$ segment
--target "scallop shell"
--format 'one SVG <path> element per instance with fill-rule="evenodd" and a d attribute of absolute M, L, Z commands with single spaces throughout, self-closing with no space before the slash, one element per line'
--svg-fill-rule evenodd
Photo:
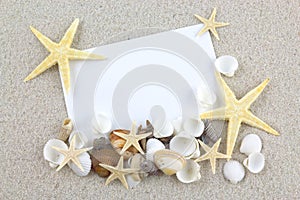
<path fill-rule="evenodd" d="M 184 131 L 191 135 L 195 137 L 199 137 L 201 136 L 203 132 L 205 127 L 203 121 L 200 119 L 193 118 L 189 118 L 185 120 L 183 126 Z"/>
<path fill-rule="evenodd" d="M 116 131 L 126 134 L 129 134 L 130 131 L 129 130 L 117 129 L 119 130 L 115 130 L 110 133 L 109 137 L 112 147 L 120 154 L 122 149 L 126 142 L 126 140 L 114 134 L 113 132 Z M 123 159 L 127 159 L 131 157 L 135 154 L 139 152 L 138 151 L 135 147 L 132 146 L 128 148 L 122 155 L 125 158 Z"/>
<path fill-rule="evenodd" d="M 191 183 L 200 180 L 201 176 L 200 171 L 200 167 L 198 163 L 193 160 L 188 159 L 187 161 L 186 159 L 186 164 L 184 168 L 176 173 L 177 179 L 183 183 Z"/>
<path fill-rule="evenodd" d="M 264 167 L 265 163 L 265 160 L 264 155 L 258 152 L 254 152 L 256 153 L 251 153 L 243 162 L 244 166 L 251 172 L 254 173 L 258 173 L 262 171 Z"/>
<path fill-rule="evenodd" d="M 54 146 L 67 150 L 68 148 L 68 146 L 62 141 L 58 139 L 50 139 L 45 145 L 43 151 L 43 153 L 45 160 L 49 161 L 49 165 L 53 168 L 54 168 L 61 164 L 65 156 L 62 154 L 53 149 L 52 146 Z"/>
<path fill-rule="evenodd" d="M 251 153 L 260 152 L 262 148 L 262 142 L 259 136 L 255 134 L 248 134 L 243 138 L 240 149 L 240 152 L 246 154 L 246 155 L 250 155 Z"/>
<path fill-rule="evenodd" d="M 110 118 L 106 115 L 103 113 L 98 113 L 100 114 L 96 114 L 92 120 L 92 130 L 94 134 L 102 136 L 100 135 L 102 135 L 109 132 L 110 131 L 112 127 L 112 123 Z"/>
<path fill-rule="evenodd" d="M 88 139 L 84 133 L 76 131 L 73 131 L 70 136 L 69 139 L 69 143 L 71 143 L 71 141 L 74 136 L 75 135 L 76 135 L 75 148 L 78 149 L 85 147 L 88 142 Z"/>
<path fill-rule="evenodd" d="M 67 141 L 73 129 L 73 125 L 71 120 L 70 118 L 66 118 L 66 120 L 65 118 L 61 127 L 58 135 L 58 139 L 62 140 L 63 141 Z"/>
<path fill-rule="evenodd" d="M 165 149 L 165 145 L 159 140 L 155 138 L 152 138 L 148 140 L 146 144 L 146 159 L 152 161 L 153 163 L 153 156 L 156 151 L 160 150 Z"/>
<path fill-rule="evenodd" d="M 186 163 L 186 161 L 184 157 L 179 154 L 175 152 L 170 150 L 164 149 L 165 150 L 160 150 L 155 153 L 154 156 L 154 162 L 158 168 L 162 171 L 167 175 L 172 175 L 181 170 L 185 167 Z"/>
<path fill-rule="evenodd" d="M 233 160 L 229 160 L 231 161 L 226 162 L 223 169 L 223 173 L 225 178 L 231 182 L 231 183 L 236 184 L 242 180 L 244 178 L 245 174 L 245 170 L 243 166 L 240 162 Z"/>
<path fill-rule="evenodd" d="M 89 171 L 90 173 L 91 167 L 91 162 L 90 155 L 86 152 L 85 152 L 81 154 L 76 158 L 78 158 L 81 165 L 83 169 L 83 172 L 79 167 L 78 169 L 77 165 L 72 162 L 68 162 L 68 166 L 79 176 L 84 176 L 88 175 Z"/>

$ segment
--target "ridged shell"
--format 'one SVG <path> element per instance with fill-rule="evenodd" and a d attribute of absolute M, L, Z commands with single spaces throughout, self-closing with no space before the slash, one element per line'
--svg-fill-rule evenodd
<path fill-rule="evenodd" d="M 117 129 L 119 130 L 115 130 L 110 133 L 109 137 L 112 147 L 120 154 L 121 151 L 126 142 L 124 139 L 114 134 L 113 132 L 116 131 L 126 134 L 129 134 L 129 130 Z M 138 151 L 135 147 L 132 146 L 130 147 L 121 155 L 125 158 L 123 159 L 127 159 L 129 158 L 135 154 L 139 152 Z"/>
<path fill-rule="evenodd" d="M 170 150 L 164 149 L 165 150 L 160 150 L 155 153 L 154 156 L 154 162 L 158 168 L 162 171 L 167 175 L 172 175 L 179 171 L 185 167 L 186 161 L 184 157 L 179 154 L 175 152 Z"/>
<path fill-rule="evenodd" d="M 246 155 L 250 155 L 252 153 L 260 152 L 262 148 L 262 142 L 259 136 L 255 134 L 248 134 L 243 138 L 240 149 L 240 152 L 246 154 Z"/>
<path fill-rule="evenodd" d="M 53 149 L 52 146 L 58 147 L 67 150 L 68 148 L 68 146 L 62 141 L 58 139 L 50 139 L 45 145 L 43 151 L 43 153 L 45 160 L 49 161 L 50 166 L 53 168 L 57 167 L 60 163 L 61 164 L 65 156 L 62 154 Z"/>
<path fill-rule="evenodd" d="M 191 183 L 200 180 L 201 176 L 200 171 L 200 167 L 198 163 L 197 163 L 193 160 L 188 159 L 187 161 L 186 159 L 186 166 L 181 170 L 176 173 L 176 175 L 177 179 L 183 183 Z"/>
<path fill-rule="evenodd" d="M 89 171 L 90 173 L 91 167 L 91 162 L 90 155 L 86 152 L 83 153 L 78 156 L 78 158 L 80 163 L 83 168 L 83 171 L 81 171 L 81 169 L 76 166 L 78 165 L 76 165 L 72 162 L 68 162 L 69 167 L 79 176 L 84 176 L 88 175 Z"/>
<path fill-rule="evenodd" d="M 245 170 L 242 164 L 237 161 L 233 160 L 229 160 L 231 161 L 226 162 L 223 169 L 223 173 L 225 178 L 231 182 L 231 183 L 236 184 L 239 182 L 244 178 L 245 174 Z"/>

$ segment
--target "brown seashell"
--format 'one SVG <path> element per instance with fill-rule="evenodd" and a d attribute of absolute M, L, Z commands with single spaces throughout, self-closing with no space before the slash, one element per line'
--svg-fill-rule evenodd
<path fill-rule="evenodd" d="M 59 139 L 63 141 L 67 141 L 73 129 L 73 125 L 71 119 L 69 118 L 65 118 L 67 119 L 64 119 L 63 123 L 60 129 L 57 139 Z"/>
<path fill-rule="evenodd" d="M 102 137 L 103 138 L 95 139 L 93 142 L 93 148 L 94 150 L 107 149 L 112 149 L 112 147 L 110 143 L 106 138 Z"/>
<path fill-rule="evenodd" d="M 142 128 L 142 125 L 139 126 L 138 130 L 138 134 L 143 134 L 151 132 L 152 134 L 146 138 L 151 138 L 153 137 L 153 133 L 154 129 L 152 125 L 148 119 L 146 122 L 147 127 L 146 128 Z M 141 140 L 140 139 L 140 144 L 142 149 L 145 151 L 146 151 L 146 145 L 147 139 L 145 138 Z"/>
<path fill-rule="evenodd" d="M 92 162 L 92 167 L 97 174 L 101 177 L 105 177 L 109 176 L 110 172 L 104 168 L 99 165 L 101 162 L 101 164 L 105 164 L 113 166 L 116 166 L 120 158 L 120 155 L 112 149 L 101 149 L 99 150 L 94 150 L 90 151 L 91 158 Z"/>

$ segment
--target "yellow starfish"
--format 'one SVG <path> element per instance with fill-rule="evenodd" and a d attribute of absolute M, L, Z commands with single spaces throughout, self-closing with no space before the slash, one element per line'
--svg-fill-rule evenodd
<path fill-rule="evenodd" d="M 123 184 L 126 189 L 128 189 L 128 185 L 126 180 L 125 175 L 128 174 L 134 173 L 138 171 L 137 169 L 124 169 L 123 166 L 123 156 L 121 156 L 116 167 L 113 167 L 109 165 L 103 164 L 98 164 L 102 167 L 106 169 L 111 172 L 111 174 L 107 179 L 105 185 L 107 185 L 112 181 L 116 179 L 119 179 L 122 184 Z"/>
<path fill-rule="evenodd" d="M 224 154 L 218 152 L 218 149 L 221 141 L 221 137 L 211 148 L 203 143 L 201 140 L 198 140 L 198 141 L 203 149 L 204 149 L 206 153 L 200 157 L 195 160 L 195 162 L 200 162 L 209 159 L 211 164 L 213 174 L 215 174 L 216 168 L 216 159 L 220 159 L 231 158 L 231 156 Z"/>
<path fill-rule="evenodd" d="M 229 25 L 229 23 L 215 22 L 216 10 L 216 8 L 214 8 L 212 13 L 209 19 L 204 18 L 196 14 L 194 16 L 200 20 L 204 25 L 204 26 L 199 32 L 197 35 L 199 36 L 206 32 L 208 30 L 212 32 L 215 37 L 219 40 L 219 38 L 218 34 L 216 30 L 216 28 L 225 26 Z"/>
<path fill-rule="evenodd" d="M 241 99 L 237 100 L 235 95 L 221 77 L 220 74 L 216 74 L 221 83 L 225 93 L 225 103 L 226 103 L 225 107 L 203 113 L 200 116 L 201 119 L 224 119 L 229 120 L 227 135 L 227 155 L 231 156 L 233 151 L 238 134 L 240 126 L 242 122 L 254 127 L 264 130 L 269 133 L 275 135 L 279 135 L 279 133 L 273 129 L 268 125 L 253 114 L 251 112 L 249 109 L 251 105 L 257 98 L 261 93 L 268 83 L 270 79 L 267 79 L 258 86 L 248 93 Z"/>
<path fill-rule="evenodd" d="M 34 28 L 30 26 L 31 30 L 39 40 L 51 54 L 43 60 L 36 68 L 36 69 L 29 74 L 24 80 L 25 82 L 34 78 L 49 68 L 58 63 L 60 71 L 63 81 L 66 92 L 68 92 L 70 87 L 70 77 L 69 60 L 76 59 L 104 59 L 104 56 L 97 55 L 82 51 L 76 49 L 70 48 L 76 31 L 79 23 L 79 19 L 75 19 L 59 43 L 55 43 Z"/>
<path fill-rule="evenodd" d="M 151 132 L 137 135 L 137 129 L 135 123 L 133 123 L 132 126 L 131 130 L 129 134 L 125 134 L 120 132 L 114 131 L 113 133 L 118 136 L 126 140 L 126 142 L 123 147 L 120 153 L 121 154 L 123 154 L 129 147 L 134 146 L 141 154 L 145 154 L 144 153 L 139 143 L 139 140 L 141 140 L 151 135 L 153 133 Z"/>
<path fill-rule="evenodd" d="M 72 161 L 81 171 L 85 171 L 84 170 L 78 158 L 79 155 L 92 149 L 92 146 L 91 148 L 87 148 L 75 150 L 75 146 L 76 136 L 75 134 L 70 143 L 69 149 L 68 150 L 62 149 L 58 147 L 52 146 L 52 148 L 56 150 L 58 152 L 64 155 L 65 157 L 63 161 L 57 169 L 56 171 L 58 171 L 64 167 L 69 161 Z"/>

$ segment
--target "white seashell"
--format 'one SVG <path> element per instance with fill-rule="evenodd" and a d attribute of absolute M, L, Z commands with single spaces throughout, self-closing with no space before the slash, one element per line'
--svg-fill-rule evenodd
<path fill-rule="evenodd" d="M 96 114 L 92 120 L 92 130 L 94 134 L 102 136 L 103 134 L 107 133 L 111 130 L 112 126 L 112 124 L 111 119 L 107 117 L 108 116 L 103 113 L 98 113 L 100 114 Z"/>
<path fill-rule="evenodd" d="M 43 153 L 45 160 L 49 161 L 49 163 L 50 167 L 54 168 L 61 164 L 65 156 L 62 154 L 53 149 L 52 146 L 54 146 L 67 150 L 68 148 L 68 146 L 62 141 L 58 139 L 50 139 L 45 145 L 43 151 Z"/>
<path fill-rule="evenodd" d="M 174 151 L 178 153 L 188 159 L 190 158 L 194 158 L 200 156 L 199 144 L 195 138 L 185 132 L 181 132 L 181 133 L 175 136 L 171 139 L 169 144 L 170 150 Z"/>
<path fill-rule="evenodd" d="M 215 93 L 208 88 L 198 88 L 197 93 L 197 101 L 200 107 L 205 110 L 209 110 L 212 109 L 213 106 L 216 101 L 216 97 Z"/>
<path fill-rule="evenodd" d="M 172 135 L 174 131 L 174 128 L 171 122 L 167 121 L 156 121 L 156 123 L 155 121 L 153 125 L 152 123 L 154 129 L 153 136 L 157 138 L 161 138 L 168 137 Z"/>
<path fill-rule="evenodd" d="M 78 158 L 80 163 L 83 168 L 83 172 L 79 167 L 78 169 L 77 165 L 72 162 L 68 162 L 68 165 L 74 172 L 75 173 L 79 176 L 84 176 L 88 175 L 89 171 L 90 173 L 91 167 L 91 162 L 90 155 L 86 152 L 85 152 L 81 154 L 76 158 Z"/>
<path fill-rule="evenodd" d="M 246 154 L 246 155 L 250 155 L 251 153 L 260 152 L 262 148 L 262 142 L 259 136 L 255 134 L 248 134 L 243 138 L 240 149 L 240 152 Z"/>
<path fill-rule="evenodd" d="M 174 128 L 174 132 L 175 134 L 179 134 L 183 129 L 182 124 L 182 117 L 178 117 L 178 118 L 174 120 L 171 122 Z"/>
<path fill-rule="evenodd" d="M 200 172 L 200 168 L 199 164 L 194 161 L 189 159 L 190 160 L 186 160 L 186 164 L 184 168 L 176 173 L 177 179 L 183 183 L 189 183 L 194 182 L 200 180 L 201 176 Z"/>
<path fill-rule="evenodd" d="M 129 187 L 132 188 L 139 184 L 142 180 L 148 176 L 148 173 L 146 173 L 140 170 L 141 168 L 140 166 L 145 160 L 145 158 L 140 154 L 138 153 L 128 159 L 128 164 L 132 170 L 133 169 L 139 170 L 141 171 L 139 173 L 135 173 L 129 174 L 127 175 L 127 179 Z"/>
<path fill-rule="evenodd" d="M 191 135 L 195 137 L 199 137 L 201 136 L 203 132 L 205 127 L 203 121 L 199 118 L 200 119 L 193 118 L 189 118 L 187 119 L 186 119 L 183 125 L 183 127 L 184 131 Z"/>
<path fill-rule="evenodd" d="M 226 162 L 223 169 L 223 173 L 225 178 L 231 182 L 231 183 L 236 184 L 239 182 L 244 178 L 245 174 L 245 170 L 242 164 L 237 161 L 233 160 L 229 160 L 231 161 Z"/>
<path fill-rule="evenodd" d="M 256 153 L 251 153 L 243 162 L 244 166 L 251 172 L 254 173 L 258 173 L 262 171 L 264 167 L 265 163 L 265 159 L 263 155 L 264 154 L 262 154 L 258 152 L 254 152 Z"/>
<path fill-rule="evenodd" d="M 226 55 L 224 56 L 218 57 L 215 61 L 215 63 L 214 64 L 217 70 L 218 71 L 228 77 L 230 77 L 234 76 L 234 74 L 238 67 L 238 62 L 236 58 L 232 56 Z"/>
<path fill-rule="evenodd" d="M 177 153 L 173 151 L 166 149 L 165 149 L 157 151 L 154 155 L 154 162 L 157 167 L 167 175 L 172 175 L 181 170 L 185 167 L 186 163 L 186 161 L 184 157 Z"/>
<path fill-rule="evenodd" d="M 153 156 L 156 151 L 160 150 L 165 149 L 165 145 L 159 140 L 155 138 L 152 138 L 148 140 L 146 144 L 146 159 L 152 161 L 153 163 Z"/>
<path fill-rule="evenodd" d="M 75 148 L 79 149 L 85 147 L 88 142 L 88 140 L 87 136 L 82 133 L 83 132 L 73 131 L 70 136 L 68 142 L 69 140 L 69 144 L 76 133 L 76 135 Z"/>

